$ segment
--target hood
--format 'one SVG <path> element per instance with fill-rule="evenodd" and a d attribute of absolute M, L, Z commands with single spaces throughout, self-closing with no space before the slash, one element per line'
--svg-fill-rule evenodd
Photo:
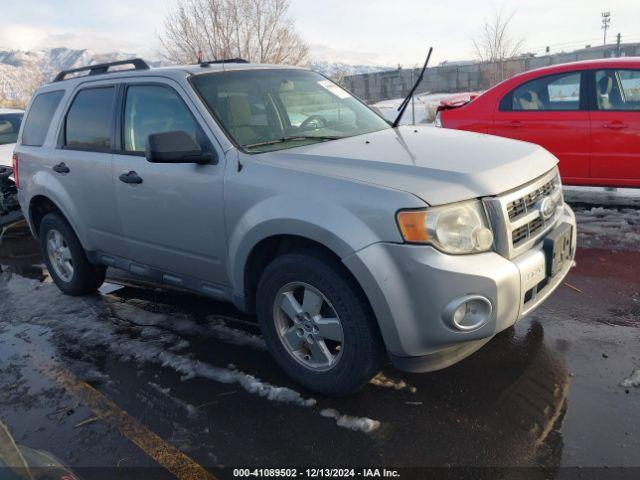
<path fill-rule="evenodd" d="M 258 155 L 260 161 L 293 169 L 369 183 L 408 192 L 417 196 L 432 206 L 499 194 L 518 187 L 546 173 L 557 164 L 557 160 L 551 153 L 534 144 L 487 135 L 425 126 L 416 127 L 406 126 L 363 135 Z"/>
<path fill-rule="evenodd" d="M 12 159 L 13 151 L 15 147 L 15 144 L 4 144 L 0 146 L 0 166 L 12 166 Z"/>

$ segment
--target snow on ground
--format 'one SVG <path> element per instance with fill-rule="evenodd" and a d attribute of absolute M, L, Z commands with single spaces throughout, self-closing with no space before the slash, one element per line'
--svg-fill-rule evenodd
<path fill-rule="evenodd" d="M 424 93 L 415 96 L 415 124 L 421 123 L 425 124 L 434 122 L 437 107 L 440 103 L 440 101 L 458 94 L 448 93 L 437 93 L 439 94 Z M 397 109 L 404 99 L 393 99 L 376 103 L 372 105 L 380 110 L 387 121 L 394 121 L 398 114 Z M 401 125 L 412 124 L 412 106 L 410 102 L 403 116 Z"/>
<path fill-rule="evenodd" d="M 574 208 L 578 226 L 578 246 L 584 248 L 604 248 L 620 250 L 640 250 L 640 210 L 631 208 L 580 207 Z"/>
<path fill-rule="evenodd" d="M 417 390 L 416 388 L 408 384 L 402 379 L 398 380 L 392 379 L 386 376 L 381 372 L 370 381 L 370 384 L 377 386 L 377 387 L 388 388 L 400 391 L 401 390 L 405 390 L 411 393 L 415 393 Z"/>
<path fill-rule="evenodd" d="M 325 409 L 320 412 L 321 417 L 332 418 L 336 420 L 336 424 L 341 427 L 356 431 L 361 431 L 365 433 L 369 433 L 379 428 L 381 424 L 379 421 L 364 417 L 355 417 L 340 414 L 337 410 L 331 409 Z"/>
<path fill-rule="evenodd" d="M 104 296 L 75 298 L 62 295 L 52 283 L 42 283 L 2 272 L 0 276 L 0 296 L 3 300 L 2 318 L 5 322 L 32 323 L 50 328 L 54 336 L 63 340 L 70 350 L 81 355 L 90 355 L 95 351 L 106 350 L 121 361 L 159 364 L 181 374 L 183 380 L 199 377 L 226 384 L 238 384 L 248 392 L 270 400 L 307 407 L 315 405 L 316 400 L 303 398 L 300 393 L 289 388 L 272 385 L 235 368 L 222 368 L 192 358 L 185 350 L 189 345 L 187 341 L 165 326 L 172 326 L 173 316 L 148 312 Z M 187 315 L 177 319 L 182 324 L 187 321 Z"/>
<path fill-rule="evenodd" d="M 206 323 L 196 323 L 189 315 L 172 312 L 170 324 L 166 324 L 166 315 L 159 315 L 152 312 L 159 310 L 170 310 L 170 306 L 155 302 L 150 302 L 136 299 L 132 299 L 125 303 L 114 303 L 109 306 L 115 315 L 122 313 L 126 317 L 136 319 L 136 323 L 154 326 L 170 325 L 171 330 L 182 335 L 187 335 L 195 337 L 217 339 L 238 346 L 247 346 L 259 350 L 267 350 L 266 344 L 261 337 L 227 326 L 228 319 L 218 315 L 208 315 Z"/>
<path fill-rule="evenodd" d="M 630 387 L 640 387 L 640 369 L 636 369 L 631 375 L 630 377 L 622 381 L 620 385 L 627 388 Z"/>
<path fill-rule="evenodd" d="M 565 200 L 570 203 L 574 203 L 589 204 L 601 206 L 632 207 L 640 208 L 640 188 L 624 188 L 608 189 L 600 187 L 592 187 L 570 186 L 565 185 L 563 189 Z"/>

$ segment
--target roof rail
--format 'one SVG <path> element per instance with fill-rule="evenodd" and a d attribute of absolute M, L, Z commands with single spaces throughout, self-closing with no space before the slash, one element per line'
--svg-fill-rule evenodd
<path fill-rule="evenodd" d="M 134 59 L 98 64 L 61 71 L 57 74 L 53 81 L 56 82 L 66 80 L 68 75 L 81 72 L 88 71 L 88 75 L 97 75 L 109 73 L 111 67 L 123 65 L 133 65 L 133 70 L 148 70 L 150 67 L 145 61 L 139 58 L 134 58 Z"/>
<path fill-rule="evenodd" d="M 207 67 L 210 65 L 214 64 L 233 63 L 248 63 L 250 62 L 246 60 L 241 58 L 234 58 L 230 59 L 227 59 L 215 60 L 199 62 L 200 66 L 203 67 Z"/>

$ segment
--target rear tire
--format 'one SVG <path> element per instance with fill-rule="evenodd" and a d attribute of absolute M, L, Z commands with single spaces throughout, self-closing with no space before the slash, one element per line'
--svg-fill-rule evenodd
<path fill-rule="evenodd" d="M 331 257 L 309 251 L 280 256 L 267 266 L 260 279 L 257 291 L 257 311 L 262 331 L 269 349 L 279 366 L 298 383 L 311 391 L 330 396 L 342 396 L 354 393 L 371 380 L 379 371 L 385 359 L 385 350 L 375 319 L 363 294 L 341 264 Z"/>
<path fill-rule="evenodd" d="M 48 270 L 54 282 L 63 293 L 73 296 L 80 296 L 94 293 L 104 282 L 106 274 L 106 267 L 94 265 L 88 261 L 86 254 L 75 233 L 67 221 L 59 213 L 49 213 L 42 219 L 39 230 L 42 254 Z"/>

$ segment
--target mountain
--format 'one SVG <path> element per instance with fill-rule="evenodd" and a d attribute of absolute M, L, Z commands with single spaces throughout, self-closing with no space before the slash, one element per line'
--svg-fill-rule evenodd
<path fill-rule="evenodd" d="M 0 104 L 23 106 L 27 103 L 35 89 L 39 86 L 52 80 L 59 71 L 92 64 L 123 60 L 135 57 L 137 55 L 121 52 L 117 52 L 102 54 L 95 53 L 88 50 L 76 50 L 63 47 L 33 51 L 9 50 L 0 50 Z"/>
<path fill-rule="evenodd" d="M 31 51 L 13 50 L 0 50 L 0 106 L 19 106 L 24 107 L 37 87 L 52 80 L 59 71 L 94 64 L 129 59 L 139 55 L 130 53 L 116 52 L 100 54 L 87 50 L 77 50 L 62 47 Z M 365 65 L 355 65 L 324 61 L 311 61 L 309 68 L 336 80 L 348 75 L 386 70 L 392 70 L 392 67 L 384 67 Z M 157 66 L 161 62 L 150 62 L 152 66 Z"/>

